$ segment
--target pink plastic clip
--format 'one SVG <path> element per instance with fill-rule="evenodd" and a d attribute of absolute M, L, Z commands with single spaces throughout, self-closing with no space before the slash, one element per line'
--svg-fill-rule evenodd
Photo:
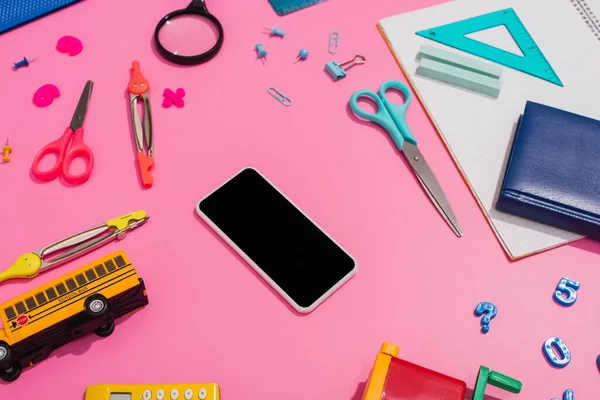
<path fill-rule="evenodd" d="M 60 97 L 60 93 L 58 88 L 54 85 L 50 84 L 46 84 L 38 89 L 34 94 L 33 99 L 34 104 L 40 107 L 45 107 L 51 104 L 55 98 Z"/>
<path fill-rule="evenodd" d="M 62 53 L 67 53 L 71 56 L 78 55 L 83 50 L 83 46 L 81 41 L 77 38 L 72 36 L 63 36 L 58 40 L 57 47 L 58 51 Z"/>
<path fill-rule="evenodd" d="M 184 106 L 184 102 L 183 97 L 185 96 L 185 92 L 183 88 L 179 88 L 174 92 L 170 89 L 166 88 L 163 93 L 164 99 L 162 104 L 164 108 L 168 108 L 174 105 L 179 108 Z"/>

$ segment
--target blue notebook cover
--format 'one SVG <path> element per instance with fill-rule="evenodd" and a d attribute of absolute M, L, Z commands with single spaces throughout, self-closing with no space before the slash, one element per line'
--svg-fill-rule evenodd
<path fill-rule="evenodd" d="M 81 0 L 0 0 L 0 34 L 21 25 L 60 9 Z"/>
<path fill-rule="evenodd" d="M 516 215 L 596 238 L 600 238 L 600 121 L 544 105 L 529 101 L 519 121 L 499 198 L 496 206 L 498 210 Z"/>

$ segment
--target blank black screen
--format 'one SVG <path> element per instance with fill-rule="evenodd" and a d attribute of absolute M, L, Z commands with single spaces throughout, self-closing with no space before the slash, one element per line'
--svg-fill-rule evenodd
<path fill-rule="evenodd" d="M 309 307 L 333 286 L 352 271 L 355 264 L 352 258 L 338 246 L 286 199 L 257 172 L 252 169 L 245 169 L 206 198 L 200 202 L 199 209 L 220 229 L 261 269 L 274 281 L 301 307 Z"/>

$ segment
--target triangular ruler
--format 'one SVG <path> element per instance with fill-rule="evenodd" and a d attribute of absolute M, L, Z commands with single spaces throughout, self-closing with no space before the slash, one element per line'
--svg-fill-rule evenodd
<path fill-rule="evenodd" d="M 564 86 L 513 9 L 509 8 L 418 32 L 416 34 L 443 44 L 529 74 L 558 85 Z M 467 37 L 465 35 L 495 27 L 504 25 L 524 55 L 520 56 L 515 54 Z"/>

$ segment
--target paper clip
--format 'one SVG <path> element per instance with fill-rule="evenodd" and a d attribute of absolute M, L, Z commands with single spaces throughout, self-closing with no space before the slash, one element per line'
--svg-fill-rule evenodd
<path fill-rule="evenodd" d="M 359 65 L 364 64 L 366 60 L 364 56 L 360 54 L 356 54 L 352 59 L 341 63 L 335 61 L 326 63 L 325 68 L 326 72 L 336 81 L 340 80 L 346 76 L 346 71 L 355 65 Z"/>
<path fill-rule="evenodd" d="M 285 106 L 288 107 L 292 105 L 292 101 L 285 95 L 275 88 L 273 87 L 269 87 L 268 89 L 268 93 L 272 95 L 275 99 Z"/>
<path fill-rule="evenodd" d="M 339 34 L 337 31 L 333 31 L 330 35 L 329 44 L 329 53 L 332 54 L 336 54 L 339 46 Z"/>

